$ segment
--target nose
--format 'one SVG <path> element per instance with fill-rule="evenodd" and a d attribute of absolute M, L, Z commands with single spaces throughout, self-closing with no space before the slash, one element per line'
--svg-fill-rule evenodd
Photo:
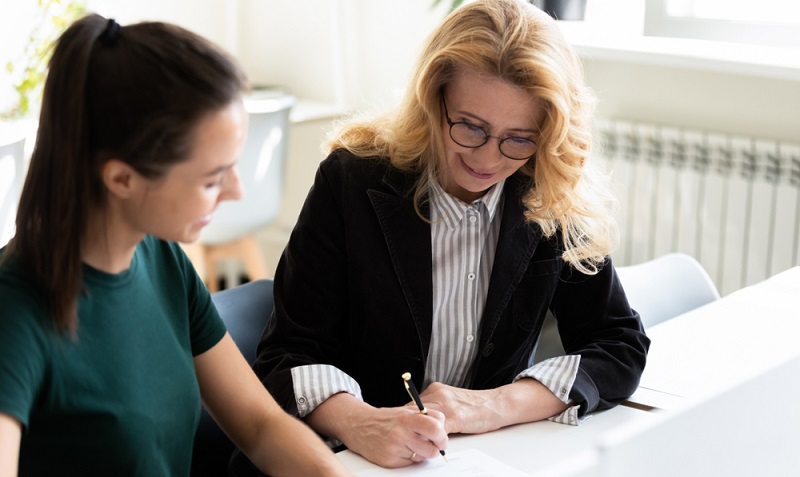
<path fill-rule="evenodd" d="M 503 139 L 495 136 L 487 135 L 487 141 L 482 146 L 473 149 L 475 155 L 476 154 L 482 159 L 501 162 L 506 158 L 501 152 L 499 147 L 502 140 Z"/>
<path fill-rule="evenodd" d="M 220 202 L 228 200 L 240 200 L 243 195 L 243 188 L 241 184 L 237 167 L 233 167 L 228 170 L 228 176 L 224 183 L 224 189 L 218 198 Z"/>

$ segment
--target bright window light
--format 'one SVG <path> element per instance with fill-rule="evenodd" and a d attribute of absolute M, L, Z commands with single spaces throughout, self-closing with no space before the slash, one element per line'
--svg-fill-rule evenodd
<path fill-rule="evenodd" d="M 760 0 L 756 2 L 749 0 L 645 0 L 645 35 L 692 38 L 778 46 L 800 46 L 800 2 L 793 0 Z"/>

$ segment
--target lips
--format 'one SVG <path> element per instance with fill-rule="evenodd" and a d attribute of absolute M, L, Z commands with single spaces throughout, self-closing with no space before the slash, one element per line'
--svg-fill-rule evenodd
<path fill-rule="evenodd" d="M 488 172 L 481 172 L 469 167 L 463 159 L 459 159 L 466 172 L 470 175 L 479 179 L 486 180 L 491 178 L 496 174 L 492 172 L 486 173 Z"/>
<path fill-rule="evenodd" d="M 211 213 L 207 215 L 202 217 L 196 222 L 200 227 L 204 227 L 210 223 L 212 217 Z"/>

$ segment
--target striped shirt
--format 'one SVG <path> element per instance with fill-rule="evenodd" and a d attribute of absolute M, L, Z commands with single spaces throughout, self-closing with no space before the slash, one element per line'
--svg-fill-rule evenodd
<path fill-rule="evenodd" d="M 500 228 L 503 206 L 503 181 L 495 185 L 481 198 L 467 204 L 446 193 L 432 180 L 431 203 L 431 229 L 433 296 L 433 322 L 431 343 L 426 364 L 423 390 L 433 381 L 462 388 L 477 353 L 481 316 L 484 309 Z M 340 392 L 347 392 L 362 400 L 360 387 L 354 379 L 339 369 L 328 364 L 299 366 L 292 369 L 293 385 L 300 417 L 306 416 L 329 397 Z M 569 402 L 569 393 L 577 374 L 580 356 L 570 355 L 548 359 L 525 370 L 513 379 L 531 378 L 538 380 L 565 403 Z M 550 420 L 560 423 L 578 425 L 577 413 L 579 406 L 575 405 Z"/>

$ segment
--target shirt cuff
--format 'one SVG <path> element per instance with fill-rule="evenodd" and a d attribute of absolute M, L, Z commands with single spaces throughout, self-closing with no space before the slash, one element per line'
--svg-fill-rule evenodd
<path fill-rule="evenodd" d="M 309 414 L 319 405 L 333 395 L 342 392 L 346 392 L 363 401 L 360 387 L 356 381 L 346 373 L 331 365 L 319 364 L 313 365 L 298 366 L 291 369 L 294 391 L 299 417 L 303 418 Z"/>
<path fill-rule="evenodd" d="M 568 403 L 570 393 L 578 372 L 580 360 L 580 355 L 565 355 L 545 360 L 523 371 L 514 378 L 514 382 L 524 378 L 531 378 L 540 382 L 564 403 Z M 577 425 L 581 422 L 578 417 L 579 404 L 571 407 L 560 414 L 549 418 L 548 420 L 559 423 L 573 425 Z"/>

